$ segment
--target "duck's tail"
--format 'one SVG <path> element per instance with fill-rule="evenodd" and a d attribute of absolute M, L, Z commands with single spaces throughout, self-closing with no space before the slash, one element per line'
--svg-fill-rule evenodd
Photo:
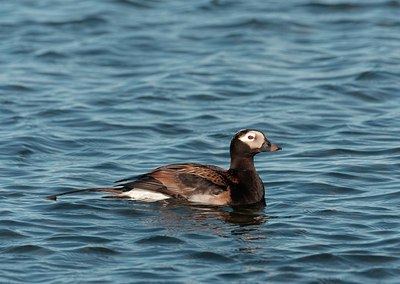
<path fill-rule="evenodd" d="M 72 194 L 86 192 L 108 192 L 116 194 L 120 194 L 122 193 L 121 189 L 117 188 L 88 188 L 84 189 L 78 189 L 65 192 L 53 195 L 48 196 L 46 197 L 47 199 L 56 201 L 59 196 L 67 195 Z"/>

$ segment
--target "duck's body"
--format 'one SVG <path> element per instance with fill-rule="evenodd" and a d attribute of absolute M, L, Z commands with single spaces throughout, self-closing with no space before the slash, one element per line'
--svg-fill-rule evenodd
<path fill-rule="evenodd" d="M 235 178 L 227 171 L 218 167 L 209 165 L 193 164 L 172 164 L 166 166 L 160 167 L 131 182 L 121 184 L 123 193 L 121 195 L 136 199 L 141 195 L 146 199 L 157 199 L 178 198 L 187 200 L 193 202 L 210 204 L 215 205 L 219 205 L 228 204 L 230 197 L 230 191 L 235 182 Z M 151 194 L 146 196 L 146 192 L 152 193 L 157 192 L 159 196 Z"/>
<path fill-rule="evenodd" d="M 82 191 L 100 191 L 111 192 L 115 194 L 119 197 L 124 197 L 138 200 L 153 201 L 174 198 L 186 200 L 192 202 L 211 205 L 241 205 L 254 204 L 260 202 L 264 202 L 264 187 L 263 183 L 255 169 L 253 159 L 254 155 L 260 152 L 281 150 L 279 146 L 270 143 L 263 133 L 255 130 L 246 129 L 238 132 L 232 139 L 230 148 L 231 160 L 231 164 L 228 170 L 215 166 L 190 163 L 182 164 L 173 164 L 160 167 L 134 180 L 128 179 L 118 181 L 118 186 L 111 188 L 99 188 L 79 190 L 65 193 L 59 195 Z M 56 199 L 58 195 L 49 196 L 50 199 Z"/>

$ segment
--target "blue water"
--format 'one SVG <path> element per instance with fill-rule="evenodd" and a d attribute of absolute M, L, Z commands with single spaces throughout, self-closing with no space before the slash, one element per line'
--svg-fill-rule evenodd
<path fill-rule="evenodd" d="M 320 283 L 398 283 L 400 270 L 400 0 L 376 0 L 215 1 L 142 0 L 72 1 L 26 0 L 22 1 L 2 1 L 0 11 L 0 283 L 7 283 Z M 266 188 L 266 207 L 241 209 L 195 206 L 172 201 L 149 203 L 104 198 L 96 193 L 66 196 L 54 203 L 42 197 L 72 189 L 111 185 L 115 180 L 144 173 L 160 165 L 178 162 L 197 162 L 229 167 L 228 145 L 237 129 L 253 127 L 264 131 L 272 142 L 283 146 L 283 151 L 257 155 L 256 164 Z"/>

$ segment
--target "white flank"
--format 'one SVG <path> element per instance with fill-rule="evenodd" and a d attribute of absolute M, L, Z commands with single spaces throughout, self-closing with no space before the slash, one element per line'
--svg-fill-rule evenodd
<path fill-rule="evenodd" d="M 202 194 L 194 194 L 188 198 L 188 201 L 195 203 L 203 204 L 208 205 L 224 205 L 226 204 L 222 202 L 215 198 L 215 196 L 213 196 Z"/>
<path fill-rule="evenodd" d="M 138 200 L 151 202 L 168 199 L 171 198 L 170 196 L 160 193 L 152 191 L 141 189 L 136 189 L 136 188 L 126 192 L 120 194 L 120 196 L 125 197 L 127 197 L 134 200 Z"/>

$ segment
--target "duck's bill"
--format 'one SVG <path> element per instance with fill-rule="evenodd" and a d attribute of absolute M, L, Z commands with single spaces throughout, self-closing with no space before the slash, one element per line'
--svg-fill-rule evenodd
<path fill-rule="evenodd" d="M 281 150 L 283 149 L 279 146 L 275 144 L 269 143 L 270 142 L 263 144 L 262 151 L 265 152 L 272 152 L 280 150 Z"/>
<path fill-rule="evenodd" d="M 283 149 L 279 146 L 275 144 L 271 144 L 270 148 L 269 146 L 269 151 L 271 152 L 281 150 Z"/>

